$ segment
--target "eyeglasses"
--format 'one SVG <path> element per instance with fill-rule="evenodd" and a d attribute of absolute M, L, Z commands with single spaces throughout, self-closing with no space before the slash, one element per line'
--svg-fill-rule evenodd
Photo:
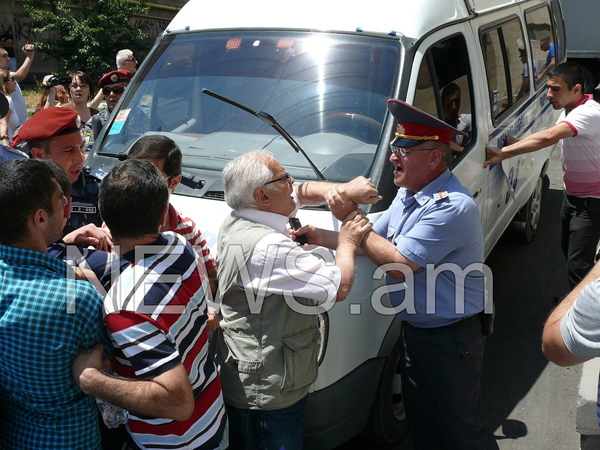
<path fill-rule="evenodd" d="M 112 91 L 113 92 L 118 95 L 123 93 L 125 89 L 126 88 L 121 86 L 118 86 L 114 87 L 104 87 L 103 86 L 102 91 L 104 95 L 110 95 Z"/>
<path fill-rule="evenodd" d="M 294 181 L 293 177 L 287 172 L 285 172 L 284 176 L 281 177 L 270 181 L 262 185 L 262 186 L 266 186 L 270 184 L 285 180 L 289 185 L 292 185 Z"/>
<path fill-rule="evenodd" d="M 88 84 L 82 84 L 72 83 L 74 84 L 70 84 L 70 88 L 75 89 L 79 88 L 83 89 L 88 88 Z"/>
<path fill-rule="evenodd" d="M 126 62 L 137 62 L 137 60 L 136 59 L 132 57 L 133 58 L 124 60 Z"/>
<path fill-rule="evenodd" d="M 398 153 L 403 157 L 405 157 L 410 153 L 414 151 L 426 151 L 433 150 L 436 148 L 426 148 L 412 149 L 408 149 L 400 147 L 396 147 L 396 146 L 390 144 L 390 148 L 392 153 Z"/>

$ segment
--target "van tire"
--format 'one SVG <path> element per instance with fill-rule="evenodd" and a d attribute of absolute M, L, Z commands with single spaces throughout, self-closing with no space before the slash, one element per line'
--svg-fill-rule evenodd
<path fill-rule="evenodd" d="M 391 444 L 399 442 L 406 434 L 408 430 L 402 397 L 402 392 L 399 369 L 400 355 L 403 343 L 402 336 L 399 337 L 390 354 L 386 359 L 377 389 L 368 422 L 363 434 L 367 438 L 383 444 Z"/>
<path fill-rule="evenodd" d="M 535 187 L 530 197 L 527 202 L 519 212 L 517 216 L 517 220 L 512 224 L 512 228 L 518 240 L 528 243 L 533 240 L 538 229 L 542 207 L 542 203 L 549 185 L 549 180 L 547 175 L 540 175 L 537 180 Z"/>

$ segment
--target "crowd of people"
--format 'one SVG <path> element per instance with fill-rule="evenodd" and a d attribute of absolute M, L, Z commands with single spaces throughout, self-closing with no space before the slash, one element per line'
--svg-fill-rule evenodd
<path fill-rule="evenodd" d="M 490 331 L 486 308 L 486 284 L 483 270 L 462 270 L 484 262 L 483 233 L 477 203 L 450 170 L 452 151 L 460 151 L 471 129 L 467 119 L 459 117 L 460 89 L 454 84 L 443 94 L 446 123 L 394 98 L 386 105 L 398 123 L 389 158 L 398 192 L 390 207 L 373 225 L 358 207 L 382 200 L 375 185 L 363 176 L 346 183 L 297 182 L 270 153 L 258 150 L 235 157 L 222 172 L 225 200 L 231 211 L 220 228 L 215 261 L 197 224 L 170 203 L 170 195 L 182 180 L 182 152 L 173 140 L 163 135 L 143 135 L 101 182 L 84 170 L 85 154 L 127 87 L 138 63 L 129 49 L 117 53 L 117 69 L 102 76 L 96 96 L 91 77 L 80 70 L 69 75 L 68 98 L 50 76 L 44 77 L 45 97 L 30 120 L 20 109 L 21 92 L 18 83 L 28 72 L 36 49 L 24 46 L 25 61 L 18 70 L 10 68 L 10 54 L 0 47 L 0 134 L 0 368 L 0 448 L 29 449 L 302 449 L 303 419 L 312 383 L 317 379 L 318 311 L 347 297 L 354 282 L 356 257 L 362 255 L 385 269 L 390 301 L 402 319 L 400 370 L 409 431 L 415 448 L 464 449 L 499 448 L 482 412 L 481 380 L 484 343 Z M 567 62 L 548 71 L 549 97 L 553 108 L 566 110 L 554 127 L 500 149 L 488 148 L 488 164 L 563 141 L 566 194 L 563 210 L 563 243 L 572 287 L 592 268 L 594 255 L 585 253 L 590 239 L 599 241 L 595 210 L 600 179 L 578 173 L 572 152 L 590 150 L 600 127 L 588 128 L 589 121 L 600 120 L 600 107 L 583 94 L 580 72 Z M 576 289 L 550 318 L 544 337 L 544 352 L 559 363 L 575 363 L 597 355 L 597 329 L 589 319 L 599 307 L 597 291 Z M 301 207 L 325 204 L 340 223 L 339 232 L 307 225 L 295 230 L 288 223 Z M 335 250 L 335 262 L 329 265 L 299 243 L 302 236 L 310 244 Z M 408 277 L 413 287 L 413 299 L 401 286 Z M 95 110 L 102 97 L 107 105 L 101 113 Z M 600 274 L 597 269 L 585 279 L 590 283 Z M 220 299 L 220 312 L 209 300 Z M 461 270 L 440 270 L 452 264 Z M 432 292 L 436 313 L 430 313 Z"/>

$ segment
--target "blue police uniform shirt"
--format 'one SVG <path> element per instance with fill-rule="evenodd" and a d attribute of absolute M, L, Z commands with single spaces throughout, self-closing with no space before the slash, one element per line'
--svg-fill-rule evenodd
<path fill-rule="evenodd" d="M 86 169 L 84 169 L 74 184 L 73 182 L 71 196 L 72 200 L 71 207 L 71 216 L 66 225 L 65 230 L 65 234 L 88 224 L 92 223 L 99 227 L 103 224 L 100 215 L 98 205 L 98 199 L 99 185 L 97 181 L 86 172 Z"/>
<path fill-rule="evenodd" d="M 484 241 L 478 206 L 468 191 L 450 171 L 446 170 L 417 194 L 400 187 L 391 206 L 372 227 L 375 232 L 392 242 L 403 256 L 421 266 L 413 275 L 414 284 L 409 274 L 405 279 L 395 280 L 386 275 L 389 295 L 392 304 L 401 318 L 414 326 L 426 328 L 445 326 L 471 315 L 481 312 L 484 307 L 485 284 L 481 266 L 484 261 Z M 477 262 L 475 270 L 467 272 L 463 269 Z M 464 292 L 464 303 L 460 298 Z"/>
<path fill-rule="evenodd" d="M 5 145 L 0 144 L 0 163 L 15 159 L 25 159 L 29 157 L 22 152 L 16 149 L 9 147 L 3 146 Z"/>

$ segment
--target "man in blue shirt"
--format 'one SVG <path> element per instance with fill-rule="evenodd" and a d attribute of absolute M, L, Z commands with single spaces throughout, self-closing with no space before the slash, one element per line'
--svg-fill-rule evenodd
<path fill-rule="evenodd" d="M 398 121 L 396 137 L 391 144 L 392 153 L 390 160 L 394 167 L 394 183 L 401 188 L 391 206 L 374 225 L 362 242 L 361 250 L 379 266 L 388 264 L 386 278 L 390 299 L 402 321 L 403 350 L 401 357 L 402 388 L 409 430 L 416 449 L 498 449 L 495 440 L 483 417 L 480 384 L 484 343 L 481 315 L 485 305 L 484 242 L 478 207 L 471 195 L 447 168 L 452 157 L 450 147 L 452 135 L 460 132 L 445 123 L 398 100 L 388 100 L 388 107 Z M 332 212 L 338 217 L 338 211 L 346 212 L 344 194 L 333 190 L 327 197 Z"/>
<path fill-rule="evenodd" d="M 99 343 L 109 344 L 102 320 L 101 299 L 89 283 L 75 280 L 75 273 L 65 263 L 46 254 L 46 247 L 60 238 L 68 213 L 68 201 L 59 185 L 69 183 L 62 169 L 54 163 L 25 159 L 19 159 L 0 164 L 0 403 L 2 410 L 0 432 L 2 449 L 101 449 L 97 410 L 92 397 L 85 396 L 75 383 L 71 375 L 71 364 L 79 350 L 90 348 Z"/>

